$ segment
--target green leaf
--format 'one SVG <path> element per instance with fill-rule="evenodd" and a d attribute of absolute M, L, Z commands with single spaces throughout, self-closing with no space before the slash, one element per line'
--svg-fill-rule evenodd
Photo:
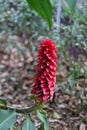
<path fill-rule="evenodd" d="M 14 123 L 17 118 L 17 113 L 11 110 L 6 110 L 8 111 L 4 110 L 0 110 L 0 130 L 9 130 L 11 127 L 12 129 L 12 127 Z"/>
<path fill-rule="evenodd" d="M 77 0 L 63 0 L 66 2 L 70 9 L 73 14 L 75 11 Z"/>
<path fill-rule="evenodd" d="M 7 103 L 5 99 L 1 98 L 0 99 L 0 103 L 4 105 L 6 108 L 7 104 Z"/>
<path fill-rule="evenodd" d="M 37 111 L 37 116 L 40 120 L 42 122 L 40 128 L 40 130 L 49 130 L 47 118 L 46 113 L 45 111 Z"/>
<path fill-rule="evenodd" d="M 31 94 L 29 97 L 29 99 L 33 100 L 37 99 L 36 98 L 35 94 Z"/>
<path fill-rule="evenodd" d="M 48 22 L 49 27 L 52 27 L 52 6 L 50 2 L 50 0 L 27 0 L 27 1 L 30 5 L 42 18 Z"/>
<path fill-rule="evenodd" d="M 54 117 L 55 118 L 60 119 L 60 117 L 58 113 L 56 112 L 55 111 L 53 115 Z"/>
<path fill-rule="evenodd" d="M 22 130 L 36 130 L 36 129 L 31 120 L 29 116 L 27 114 L 26 119 L 23 123 Z"/>
<path fill-rule="evenodd" d="M 41 123 L 40 128 L 40 130 L 44 130 L 44 123 Z"/>
<path fill-rule="evenodd" d="M 73 69 L 73 72 L 70 77 L 75 80 L 76 79 L 80 76 L 80 70 L 79 69 L 75 69 L 74 71 Z"/>

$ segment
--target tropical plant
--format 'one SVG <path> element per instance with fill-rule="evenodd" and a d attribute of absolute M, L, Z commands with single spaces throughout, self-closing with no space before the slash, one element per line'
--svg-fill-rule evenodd
<path fill-rule="evenodd" d="M 43 41 L 40 47 L 39 54 L 38 56 L 40 56 L 39 59 L 36 76 L 37 76 L 35 82 L 33 90 L 32 88 L 32 93 L 35 93 L 30 96 L 31 101 L 32 100 L 34 100 L 35 105 L 30 107 L 24 108 L 15 108 L 7 105 L 7 101 L 1 98 L 0 99 L 0 130 L 7 130 L 12 128 L 18 116 L 18 113 L 24 114 L 26 119 L 23 123 L 22 126 L 22 130 L 34 130 L 36 129 L 30 117 L 30 113 L 35 111 L 38 119 L 41 121 L 40 130 L 47 130 L 49 129 L 48 124 L 46 111 L 45 113 L 44 108 L 43 102 L 47 102 L 49 100 L 47 99 L 52 99 L 54 91 L 55 79 L 56 58 L 54 43 L 50 40 L 46 40 L 44 41 Z M 64 4 L 66 3 L 68 5 L 69 9 L 67 12 L 67 8 L 62 6 L 61 0 L 55 0 L 55 3 L 57 3 L 60 8 L 57 8 L 57 14 L 56 16 L 57 18 L 55 26 L 58 22 L 58 26 L 57 31 L 60 35 L 60 32 L 63 39 L 62 44 L 57 45 L 57 46 L 60 50 L 64 50 L 61 52 L 65 53 L 66 49 L 66 45 L 63 43 L 66 43 L 68 41 L 74 43 L 75 43 L 71 37 L 71 36 L 74 37 L 80 40 L 81 40 L 81 37 L 78 35 L 75 37 L 75 33 L 76 22 L 78 21 L 79 23 L 81 19 L 76 21 L 74 22 L 74 26 L 71 25 L 74 17 L 75 19 L 78 15 L 78 19 L 82 16 L 79 14 L 74 14 L 75 12 L 77 0 L 72 0 L 74 1 L 68 0 L 63 0 Z M 21 27 L 23 24 L 25 19 L 28 19 L 27 15 L 28 16 L 29 14 L 31 18 L 31 13 L 32 8 L 48 23 L 50 29 L 51 27 L 51 30 L 54 25 L 53 26 L 53 21 L 52 12 L 54 8 L 53 9 L 53 4 L 54 2 L 51 0 L 27 0 L 28 4 L 29 2 L 29 7 L 27 6 L 23 7 L 24 2 L 23 4 L 22 2 L 22 6 L 20 5 L 20 10 L 16 12 L 17 14 L 14 13 L 17 7 L 15 6 L 15 2 L 13 5 L 12 1 L 5 5 L 6 7 L 9 6 L 11 7 L 14 15 L 12 16 L 10 16 L 10 12 L 6 10 L 5 15 L 6 16 L 1 16 L 0 18 L 4 24 L 4 26 L 6 21 L 8 25 L 9 26 L 14 29 L 14 27 L 12 23 L 9 23 L 9 16 L 13 21 L 16 26 L 16 22 L 23 18 L 21 16 L 21 14 L 19 18 L 18 15 L 20 12 L 24 10 L 28 10 L 30 14 L 23 13 L 26 17 L 23 19 L 22 23 L 22 25 L 20 21 L 18 27 L 20 27 L 20 33 L 21 31 Z M 66 18 L 69 13 L 71 18 L 72 15 L 72 21 L 70 21 L 70 26 L 64 26 L 63 23 L 60 27 L 60 17 L 63 21 L 63 19 L 66 15 Z M 73 72 L 72 75 L 69 73 L 69 78 L 72 76 L 73 79 L 75 79 L 79 77 L 80 76 L 80 72 L 77 68 L 73 70 L 73 67 L 70 72 Z M 54 34 L 53 36 L 53 29 L 51 32 L 52 35 L 50 36 L 54 38 L 51 38 L 56 40 L 54 41 L 58 41 L 57 35 L 59 34 L 55 33 Z M 66 11 L 62 16 L 61 14 L 61 9 L 66 10 Z M 67 30 L 66 36 L 65 37 L 64 30 L 64 29 Z M 69 82 L 69 86 L 71 87 L 73 86 L 71 82 Z M 34 11 L 33 13 L 36 18 L 37 16 L 37 15 Z M 27 25 L 29 25 L 32 23 L 28 22 Z M 48 84 L 48 87 L 46 87 L 46 84 Z M 43 60 L 43 63 L 40 62 Z M 15 22 L 14 20 L 14 16 L 15 18 Z M 3 12 L 2 9 L 1 12 Z M 44 43 L 47 42 L 47 44 Z M 64 55 L 67 56 L 67 55 L 68 54 Z M 45 76 L 48 75 L 48 77 Z M 15 15 L 17 16 L 16 18 Z M 0 29 L 2 28 L 1 26 Z M 19 3 L 20 4 L 20 0 Z M 7 22 L 6 20 L 7 18 Z M 51 62 L 51 66 L 50 64 Z"/>

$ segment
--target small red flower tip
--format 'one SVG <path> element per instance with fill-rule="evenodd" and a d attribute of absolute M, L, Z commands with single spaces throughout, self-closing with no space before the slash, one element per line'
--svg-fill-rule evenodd
<path fill-rule="evenodd" d="M 42 40 L 38 51 L 38 62 L 37 66 L 36 75 L 34 83 L 34 87 L 32 89 L 32 93 L 34 93 L 35 94 L 38 101 L 41 102 L 47 102 L 50 98 L 50 101 L 53 97 L 55 84 L 56 82 L 56 59 L 57 61 L 56 50 L 55 43 L 50 39 L 45 39 L 47 40 Z"/>

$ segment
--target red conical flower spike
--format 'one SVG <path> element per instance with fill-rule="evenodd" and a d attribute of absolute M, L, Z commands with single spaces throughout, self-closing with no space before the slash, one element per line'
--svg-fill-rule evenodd
<path fill-rule="evenodd" d="M 49 99 L 51 100 L 53 98 L 54 90 L 56 79 L 56 59 L 57 61 L 56 50 L 55 43 L 50 39 L 45 39 L 47 40 L 42 40 L 40 46 L 38 53 L 38 62 L 37 67 L 35 80 L 33 90 L 32 88 L 32 93 L 34 93 L 39 102 L 45 102 L 49 100 Z"/>

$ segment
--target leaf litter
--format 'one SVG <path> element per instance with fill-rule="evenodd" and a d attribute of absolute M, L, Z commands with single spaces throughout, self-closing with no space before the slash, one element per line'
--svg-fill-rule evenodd
<path fill-rule="evenodd" d="M 31 89 L 32 87 L 35 74 L 36 62 L 35 58 L 36 60 L 37 53 L 28 51 L 24 45 L 23 48 L 24 46 L 23 50 L 26 52 L 26 56 L 18 52 L 17 48 L 11 46 L 10 49 L 11 50 L 7 50 L 5 46 L 0 43 L 2 48 L 0 52 L 0 95 L 1 97 L 6 99 L 9 105 L 16 107 L 24 107 L 33 105 L 33 102 L 28 98 L 31 93 Z M 79 106 L 79 101 L 73 94 L 73 93 L 64 92 L 64 94 L 60 89 L 56 89 L 55 92 L 55 96 L 54 101 L 50 102 L 47 103 L 45 109 L 46 110 L 48 114 L 48 118 L 50 130 L 87 130 L 87 115 L 86 117 L 87 113 L 85 112 L 80 112 L 77 108 L 78 104 Z M 23 122 L 24 118 L 20 113 L 19 116 L 17 120 L 15 125 L 17 128 L 17 130 L 20 130 L 21 123 Z M 40 124 L 37 121 L 34 114 L 33 113 L 32 119 L 34 120 L 35 124 L 37 127 L 38 128 Z M 15 37 L 14 36 L 14 40 L 16 38 L 16 42 L 21 46 L 23 45 L 22 41 L 20 42 L 19 38 Z M 83 89 L 78 83 L 76 89 L 78 91 L 79 91 Z M 62 74 L 64 78 L 66 77 L 64 76 L 66 75 Z M 56 72 L 58 73 L 59 76 L 60 74 L 60 72 Z M 82 120 L 85 118 L 86 118 L 86 120 Z"/>

